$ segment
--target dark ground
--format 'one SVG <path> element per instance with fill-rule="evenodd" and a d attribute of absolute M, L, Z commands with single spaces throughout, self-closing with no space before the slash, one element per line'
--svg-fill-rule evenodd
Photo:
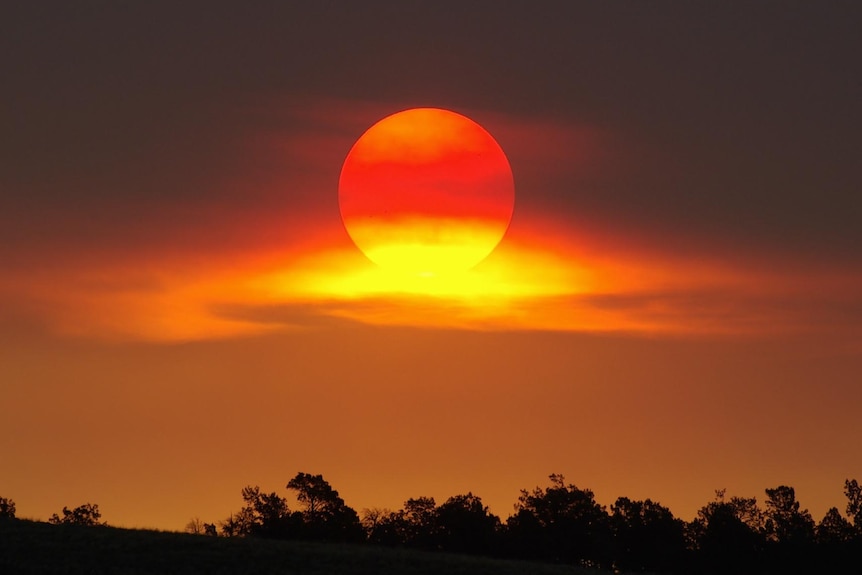
<path fill-rule="evenodd" d="M 36 521 L 0 521 L 0 573 L 8 574 L 119 575 L 219 574 L 346 575 L 597 575 L 603 572 L 570 567 L 488 559 L 475 557 L 368 546 L 231 538 L 218 538 L 180 533 L 100 527 L 58 526 Z"/>

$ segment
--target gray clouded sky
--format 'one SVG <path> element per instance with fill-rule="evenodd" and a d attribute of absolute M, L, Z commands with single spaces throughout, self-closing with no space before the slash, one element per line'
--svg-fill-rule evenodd
<path fill-rule="evenodd" d="M 136 234 L 145 242 L 179 203 L 205 203 L 233 193 L 223 182 L 248 168 L 238 165 L 240 135 L 255 125 L 280 120 L 246 112 L 263 100 L 295 108 L 297 101 L 390 102 L 393 110 L 412 105 L 436 105 L 598 130 L 610 136 L 603 144 L 613 161 L 578 186 L 574 171 L 558 164 L 555 174 L 540 175 L 513 160 L 516 176 L 527 175 L 520 200 L 599 226 L 632 230 L 654 239 L 683 237 L 702 249 L 783 251 L 858 265 L 862 238 L 858 153 L 862 147 L 860 7 L 853 2 L 607 3 L 555 2 L 416 2 L 200 3 L 35 2 L 6 5 L 2 10 L 3 95 L 0 110 L 0 198 L 3 244 L 28 245 L 50 240 L 98 242 Z"/>

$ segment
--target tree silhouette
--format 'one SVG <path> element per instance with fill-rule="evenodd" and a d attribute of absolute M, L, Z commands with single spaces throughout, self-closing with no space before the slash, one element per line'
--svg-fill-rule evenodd
<path fill-rule="evenodd" d="M 267 494 L 261 492 L 258 486 L 247 486 L 242 491 L 242 497 L 246 504 L 241 513 L 248 519 L 248 530 L 250 534 L 268 538 L 286 538 L 291 534 L 292 528 L 298 521 L 293 520 L 286 501 L 274 492 Z"/>
<path fill-rule="evenodd" d="M 202 520 L 198 517 L 194 517 L 186 524 L 184 528 L 184 532 L 197 535 L 204 533 L 204 524 Z"/>
<path fill-rule="evenodd" d="M 846 510 L 848 517 L 852 518 L 853 524 L 858 530 L 862 530 L 862 487 L 855 479 L 849 480 L 845 480 L 845 488 L 844 492 L 848 500 Z"/>
<path fill-rule="evenodd" d="M 223 536 L 228 537 L 241 537 L 253 534 L 254 519 L 252 510 L 246 507 L 237 512 L 230 515 L 225 519 L 219 522 L 219 527 Z"/>
<path fill-rule="evenodd" d="M 434 547 L 436 537 L 435 533 L 436 525 L 436 503 L 434 497 L 409 498 L 405 503 L 402 514 L 403 533 L 405 542 L 411 546 L 430 549 Z"/>
<path fill-rule="evenodd" d="M 464 495 L 458 495 L 451 497 L 436 509 L 435 526 L 434 534 L 438 547 L 443 550 L 455 552 L 486 554 L 492 551 L 500 524 L 499 518 L 489 512 L 488 508 L 484 506 L 480 497 L 468 493 Z"/>
<path fill-rule="evenodd" d="M 853 540 L 856 536 L 856 532 L 852 524 L 844 518 L 836 507 L 831 507 L 826 513 L 821 521 L 816 528 L 816 538 L 820 544 L 833 546 L 839 544 L 844 544 Z"/>
<path fill-rule="evenodd" d="M 433 549 L 437 547 L 436 534 L 436 514 L 437 508 L 434 498 L 429 497 L 409 498 L 405 503 L 403 508 L 397 511 L 377 511 L 372 522 L 368 517 L 364 522 L 369 541 L 386 545 L 399 545 L 427 549 Z"/>
<path fill-rule="evenodd" d="M 674 517 L 669 509 L 648 499 L 641 501 L 634 501 L 621 496 L 611 507 L 611 521 L 614 545 L 614 568 L 624 571 L 673 571 L 682 565 L 686 551 L 685 523 Z"/>
<path fill-rule="evenodd" d="M 0 519 L 15 519 L 16 507 L 15 502 L 11 499 L 3 497 L 0 497 Z"/>
<path fill-rule="evenodd" d="M 582 490 L 572 484 L 566 485 L 563 475 L 553 474 L 549 476 L 552 485 L 544 489 L 537 487 L 532 491 L 522 490 L 516 506 L 516 515 L 510 518 L 507 524 L 510 538 L 523 538 L 526 543 L 520 549 L 534 558 L 607 567 L 610 563 L 610 550 L 611 540 L 609 518 L 605 508 L 597 503 L 592 490 Z"/>
<path fill-rule="evenodd" d="M 739 569 L 743 566 L 754 568 L 764 544 L 764 522 L 763 513 L 757 505 L 756 498 L 733 497 L 729 500 L 725 499 L 725 490 L 717 490 L 715 500 L 698 511 L 698 517 L 690 524 L 704 572 L 724 572 L 735 567 Z"/>
<path fill-rule="evenodd" d="M 402 542 L 398 538 L 396 533 L 389 528 L 393 514 L 392 510 L 381 508 L 364 508 L 360 514 L 360 523 L 365 531 L 367 540 L 372 543 L 387 545 L 395 545 Z"/>
<path fill-rule="evenodd" d="M 795 496 L 795 490 L 791 487 L 782 485 L 773 489 L 766 489 L 764 531 L 766 541 L 764 562 L 772 568 L 789 572 L 793 569 L 812 569 L 817 566 L 812 551 L 815 540 L 815 524 L 809 512 L 801 507 Z"/>
<path fill-rule="evenodd" d="M 287 488 L 296 491 L 296 498 L 305 508 L 306 521 L 314 524 L 320 516 L 331 513 L 331 510 L 345 504 L 338 494 L 321 475 L 313 475 L 301 472 L 288 482 Z"/>
<path fill-rule="evenodd" d="M 97 504 L 86 503 L 71 510 L 64 506 L 62 511 L 63 515 L 61 518 L 58 514 L 53 514 L 47 522 L 57 525 L 63 524 L 70 525 L 95 526 L 107 524 L 105 523 L 100 523 L 101 514 Z"/>
<path fill-rule="evenodd" d="M 794 488 L 782 485 L 773 489 L 766 489 L 765 512 L 765 530 L 767 537 L 776 542 L 799 545 L 813 542 L 815 534 L 815 524 L 810 514 L 806 509 L 800 510 L 800 503 L 796 501 Z"/>
<path fill-rule="evenodd" d="M 191 534 L 213 536 L 218 536 L 217 524 L 204 522 L 199 517 L 193 517 L 186 525 L 184 529 L 185 532 Z"/>
<path fill-rule="evenodd" d="M 355 510 L 346 505 L 344 501 L 339 495 L 321 475 L 313 475 L 301 472 L 288 482 L 287 488 L 296 492 L 296 499 L 305 508 L 302 513 L 303 525 L 303 536 L 314 539 L 318 538 L 336 541 L 359 541 L 365 538 L 358 515 Z"/>

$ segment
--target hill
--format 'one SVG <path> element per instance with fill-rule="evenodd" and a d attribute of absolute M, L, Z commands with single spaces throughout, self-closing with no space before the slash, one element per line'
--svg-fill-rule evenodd
<path fill-rule="evenodd" d="M 0 521 L 0 572 L 10 574 L 43 574 L 180 575 L 253 574 L 310 575 L 598 575 L 605 572 L 566 566 L 548 565 L 368 546 L 266 540 L 247 538 L 218 538 L 180 533 L 103 527 L 58 526 L 32 521 Z"/>

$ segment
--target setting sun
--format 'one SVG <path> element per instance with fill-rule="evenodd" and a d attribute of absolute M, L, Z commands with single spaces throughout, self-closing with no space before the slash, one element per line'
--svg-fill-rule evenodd
<path fill-rule="evenodd" d="M 390 270 L 413 275 L 434 275 L 469 269 L 487 256 L 501 240 L 511 219 L 514 202 L 514 183 L 508 160 L 495 139 L 477 123 L 457 113 L 437 108 L 418 108 L 400 112 L 382 119 L 365 132 L 353 146 L 344 162 L 339 183 L 339 196 L 342 219 L 351 238 L 370 260 Z"/>

